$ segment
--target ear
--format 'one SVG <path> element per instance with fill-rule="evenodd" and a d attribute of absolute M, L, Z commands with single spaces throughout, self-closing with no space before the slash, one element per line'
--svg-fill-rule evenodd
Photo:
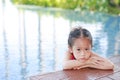
<path fill-rule="evenodd" d="M 68 46 L 68 51 L 71 53 L 73 53 L 72 47 Z"/>

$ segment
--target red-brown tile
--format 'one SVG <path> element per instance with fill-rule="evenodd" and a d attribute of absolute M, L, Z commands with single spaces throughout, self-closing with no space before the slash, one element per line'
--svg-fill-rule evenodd
<path fill-rule="evenodd" d="M 33 76 L 29 79 L 32 80 L 46 80 L 44 79 L 49 80 L 68 80 L 66 79 L 71 80 L 85 80 L 96 79 L 103 76 L 106 76 L 113 73 L 113 71 L 111 70 L 106 71 L 94 69 L 85 68 L 87 69 L 75 70 L 71 70 L 59 71 L 51 73 L 41 75 L 35 76 Z M 32 78 L 33 77 L 35 78 Z"/>
<path fill-rule="evenodd" d="M 120 56 L 114 56 L 110 58 L 111 60 L 115 65 L 115 69 L 113 70 L 100 70 L 87 68 L 79 70 L 66 70 L 62 71 L 64 70 L 49 73 L 45 74 L 44 74 L 33 76 L 30 77 L 30 80 L 96 80 L 94 79 L 101 80 L 112 80 L 110 79 L 116 80 L 120 80 Z"/>

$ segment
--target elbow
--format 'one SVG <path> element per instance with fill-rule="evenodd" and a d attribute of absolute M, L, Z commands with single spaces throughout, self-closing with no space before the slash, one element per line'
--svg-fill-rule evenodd
<path fill-rule="evenodd" d="M 63 66 L 63 70 L 68 70 L 70 68 L 64 67 Z"/>
<path fill-rule="evenodd" d="M 66 70 L 67 68 L 65 64 L 63 64 L 63 70 Z"/>
<path fill-rule="evenodd" d="M 113 70 L 115 66 L 114 67 L 114 63 L 110 62 L 107 64 L 106 65 L 106 69 L 110 69 Z"/>
<path fill-rule="evenodd" d="M 63 65 L 63 70 L 71 69 L 67 66 L 67 65 Z"/>
<path fill-rule="evenodd" d="M 109 65 L 104 64 L 102 68 L 99 69 L 108 70 L 113 70 L 114 68 L 114 64 L 113 63 L 111 64 L 107 64 Z"/>
<path fill-rule="evenodd" d="M 73 69 L 70 67 L 70 66 L 65 63 L 63 65 L 63 70 Z"/>
<path fill-rule="evenodd" d="M 113 63 L 111 66 L 111 69 L 115 69 L 113 68 L 115 67 Z"/>
<path fill-rule="evenodd" d="M 112 69 L 113 70 L 115 66 L 114 65 L 111 61 L 111 66 L 110 64 L 109 69 Z"/>
<path fill-rule="evenodd" d="M 107 68 L 113 70 L 114 68 L 114 64 L 112 64 Z"/>

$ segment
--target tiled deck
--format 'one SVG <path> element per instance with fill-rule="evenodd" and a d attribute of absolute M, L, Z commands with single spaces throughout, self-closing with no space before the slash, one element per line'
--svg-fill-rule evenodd
<path fill-rule="evenodd" d="M 40 74 L 33 76 L 32 76 L 28 79 L 33 80 L 120 80 L 120 55 L 117 55 L 110 58 L 110 59 L 115 65 L 115 69 L 113 70 L 100 70 L 87 68 L 79 70 L 66 70 L 62 71 L 62 70 L 60 71 L 52 72 L 44 74 Z"/>

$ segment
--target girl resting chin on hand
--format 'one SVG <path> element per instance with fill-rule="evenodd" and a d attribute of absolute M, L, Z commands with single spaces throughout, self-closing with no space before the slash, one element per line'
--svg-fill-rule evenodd
<path fill-rule="evenodd" d="M 108 69 L 113 69 L 114 67 L 113 63 L 109 61 L 109 60 L 99 56 L 99 55 L 96 54 L 92 52 L 92 37 L 90 32 L 86 29 L 79 27 L 75 28 L 73 28 L 70 33 L 69 35 L 68 42 L 68 50 L 65 54 L 65 58 L 63 66 L 63 69 L 79 69 L 88 67 L 92 68 L 101 69 L 107 70 Z"/>

